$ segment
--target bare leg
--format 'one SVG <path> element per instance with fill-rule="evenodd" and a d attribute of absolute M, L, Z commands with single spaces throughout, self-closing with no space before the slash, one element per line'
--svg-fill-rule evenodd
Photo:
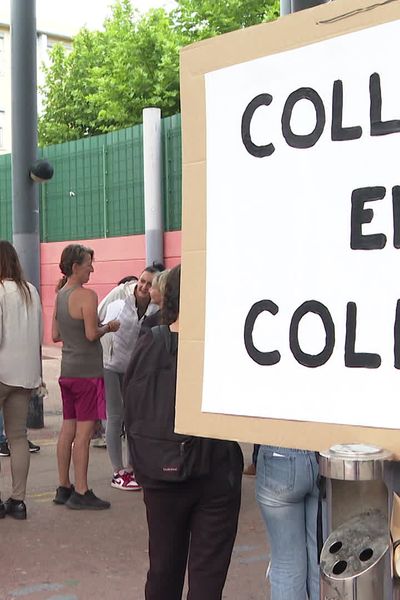
<path fill-rule="evenodd" d="M 75 489 L 80 494 L 84 494 L 88 489 L 87 476 L 89 457 L 89 453 L 90 441 L 94 431 L 95 421 L 79 421 L 76 425 L 76 432 L 72 455 L 75 474 Z"/>
<path fill-rule="evenodd" d="M 64 487 L 70 487 L 71 485 L 69 474 L 70 468 L 72 445 L 73 444 L 76 432 L 76 420 L 71 419 L 69 420 L 63 420 L 62 427 L 59 436 L 57 446 L 57 456 L 59 476 L 60 485 Z"/>

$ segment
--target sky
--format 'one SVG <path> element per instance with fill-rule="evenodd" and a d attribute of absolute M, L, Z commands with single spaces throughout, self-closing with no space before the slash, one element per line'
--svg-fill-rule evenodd
<path fill-rule="evenodd" d="M 41 30 L 45 30 L 55 33 L 63 33 L 67 35 L 75 35 L 81 27 L 85 25 L 92 29 L 100 29 L 104 20 L 110 13 L 110 7 L 113 3 L 113 0 L 36 0 L 37 28 Z M 131 0 L 133 5 L 142 13 L 154 7 L 163 7 L 169 10 L 174 6 L 174 0 Z M 0 22 L 9 22 L 10 6 L 10 0 L 0 0 Z"/>

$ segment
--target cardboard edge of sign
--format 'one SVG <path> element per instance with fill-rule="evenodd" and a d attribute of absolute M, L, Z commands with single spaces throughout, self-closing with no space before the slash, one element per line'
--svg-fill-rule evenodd
<path fill-rule="evenodd" d="M 181 73 L 183 192 L 181 309 L 180 316 L 180 340 L 175 431 L 187 434 L 313 450 L 324 450 L 334 444 L 355 442 L 377 445 L 393 452 L 395 458 L 400 458 L 400 436 L 398 430 L 314 422 L 309 422 L 208 413 L 201 411 L 204 349 L 206 258 L 206 143 L 205 74 L 218 69 L 324 40 L 384 23 L 400 19 L 400 0 L 375 5 L 365 0 L 353 0 L 350 8 L 347 0 L 336 1 L 281 18 L 274 22 L 255 26 L 194 44 L 183 49 L 181 53 Z M 271 402 L 275 401 L 271 390 Z"/>

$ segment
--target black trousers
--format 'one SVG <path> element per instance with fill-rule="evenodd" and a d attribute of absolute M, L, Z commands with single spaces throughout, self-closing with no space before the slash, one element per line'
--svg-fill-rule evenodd
<path fill-rule="evenodd" d="M 219 470 L 209 477 L 178 484 L 171 484 L 162 489 L 144 488 L 144 501 L 146 506 L 149 535 L 149 549 L 150 567 L 148 572 L 145 593 L 145 600 L 181 600 L 186 569 L 188 565 L 188 600 L 221 600 L 237 529 L 241 497 L 241 482 L 242 460 L 238 459 L 233 473 Z"/>

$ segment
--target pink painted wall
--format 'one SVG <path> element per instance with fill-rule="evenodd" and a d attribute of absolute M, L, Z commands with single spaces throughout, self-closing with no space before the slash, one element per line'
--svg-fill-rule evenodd
<path fill-rule="evenodd" d="M 92 248 L 94 252 L 94 272 L 91 277 L 89 287 L 95 289 L 100 301 L 115 285 L 118 280 L 127 275 L 134 275 L 139 276 L 145 266 L 145 235 L 137 235 L 136 236 L 116 237 L 111 238 L 43 243 L 41 245 L 41 295 L 44 319 L 44 344 L 52 344 L 51 335 L 51 322 L 55 297 L 55 288 L 61 276 L 58 264 L 62 250 L 70 243 L 81 243 Z M 166 267 L 172 267 L 180 262 L 181 250 L 181 231 L 164 233 L 164 254 Z"/>

